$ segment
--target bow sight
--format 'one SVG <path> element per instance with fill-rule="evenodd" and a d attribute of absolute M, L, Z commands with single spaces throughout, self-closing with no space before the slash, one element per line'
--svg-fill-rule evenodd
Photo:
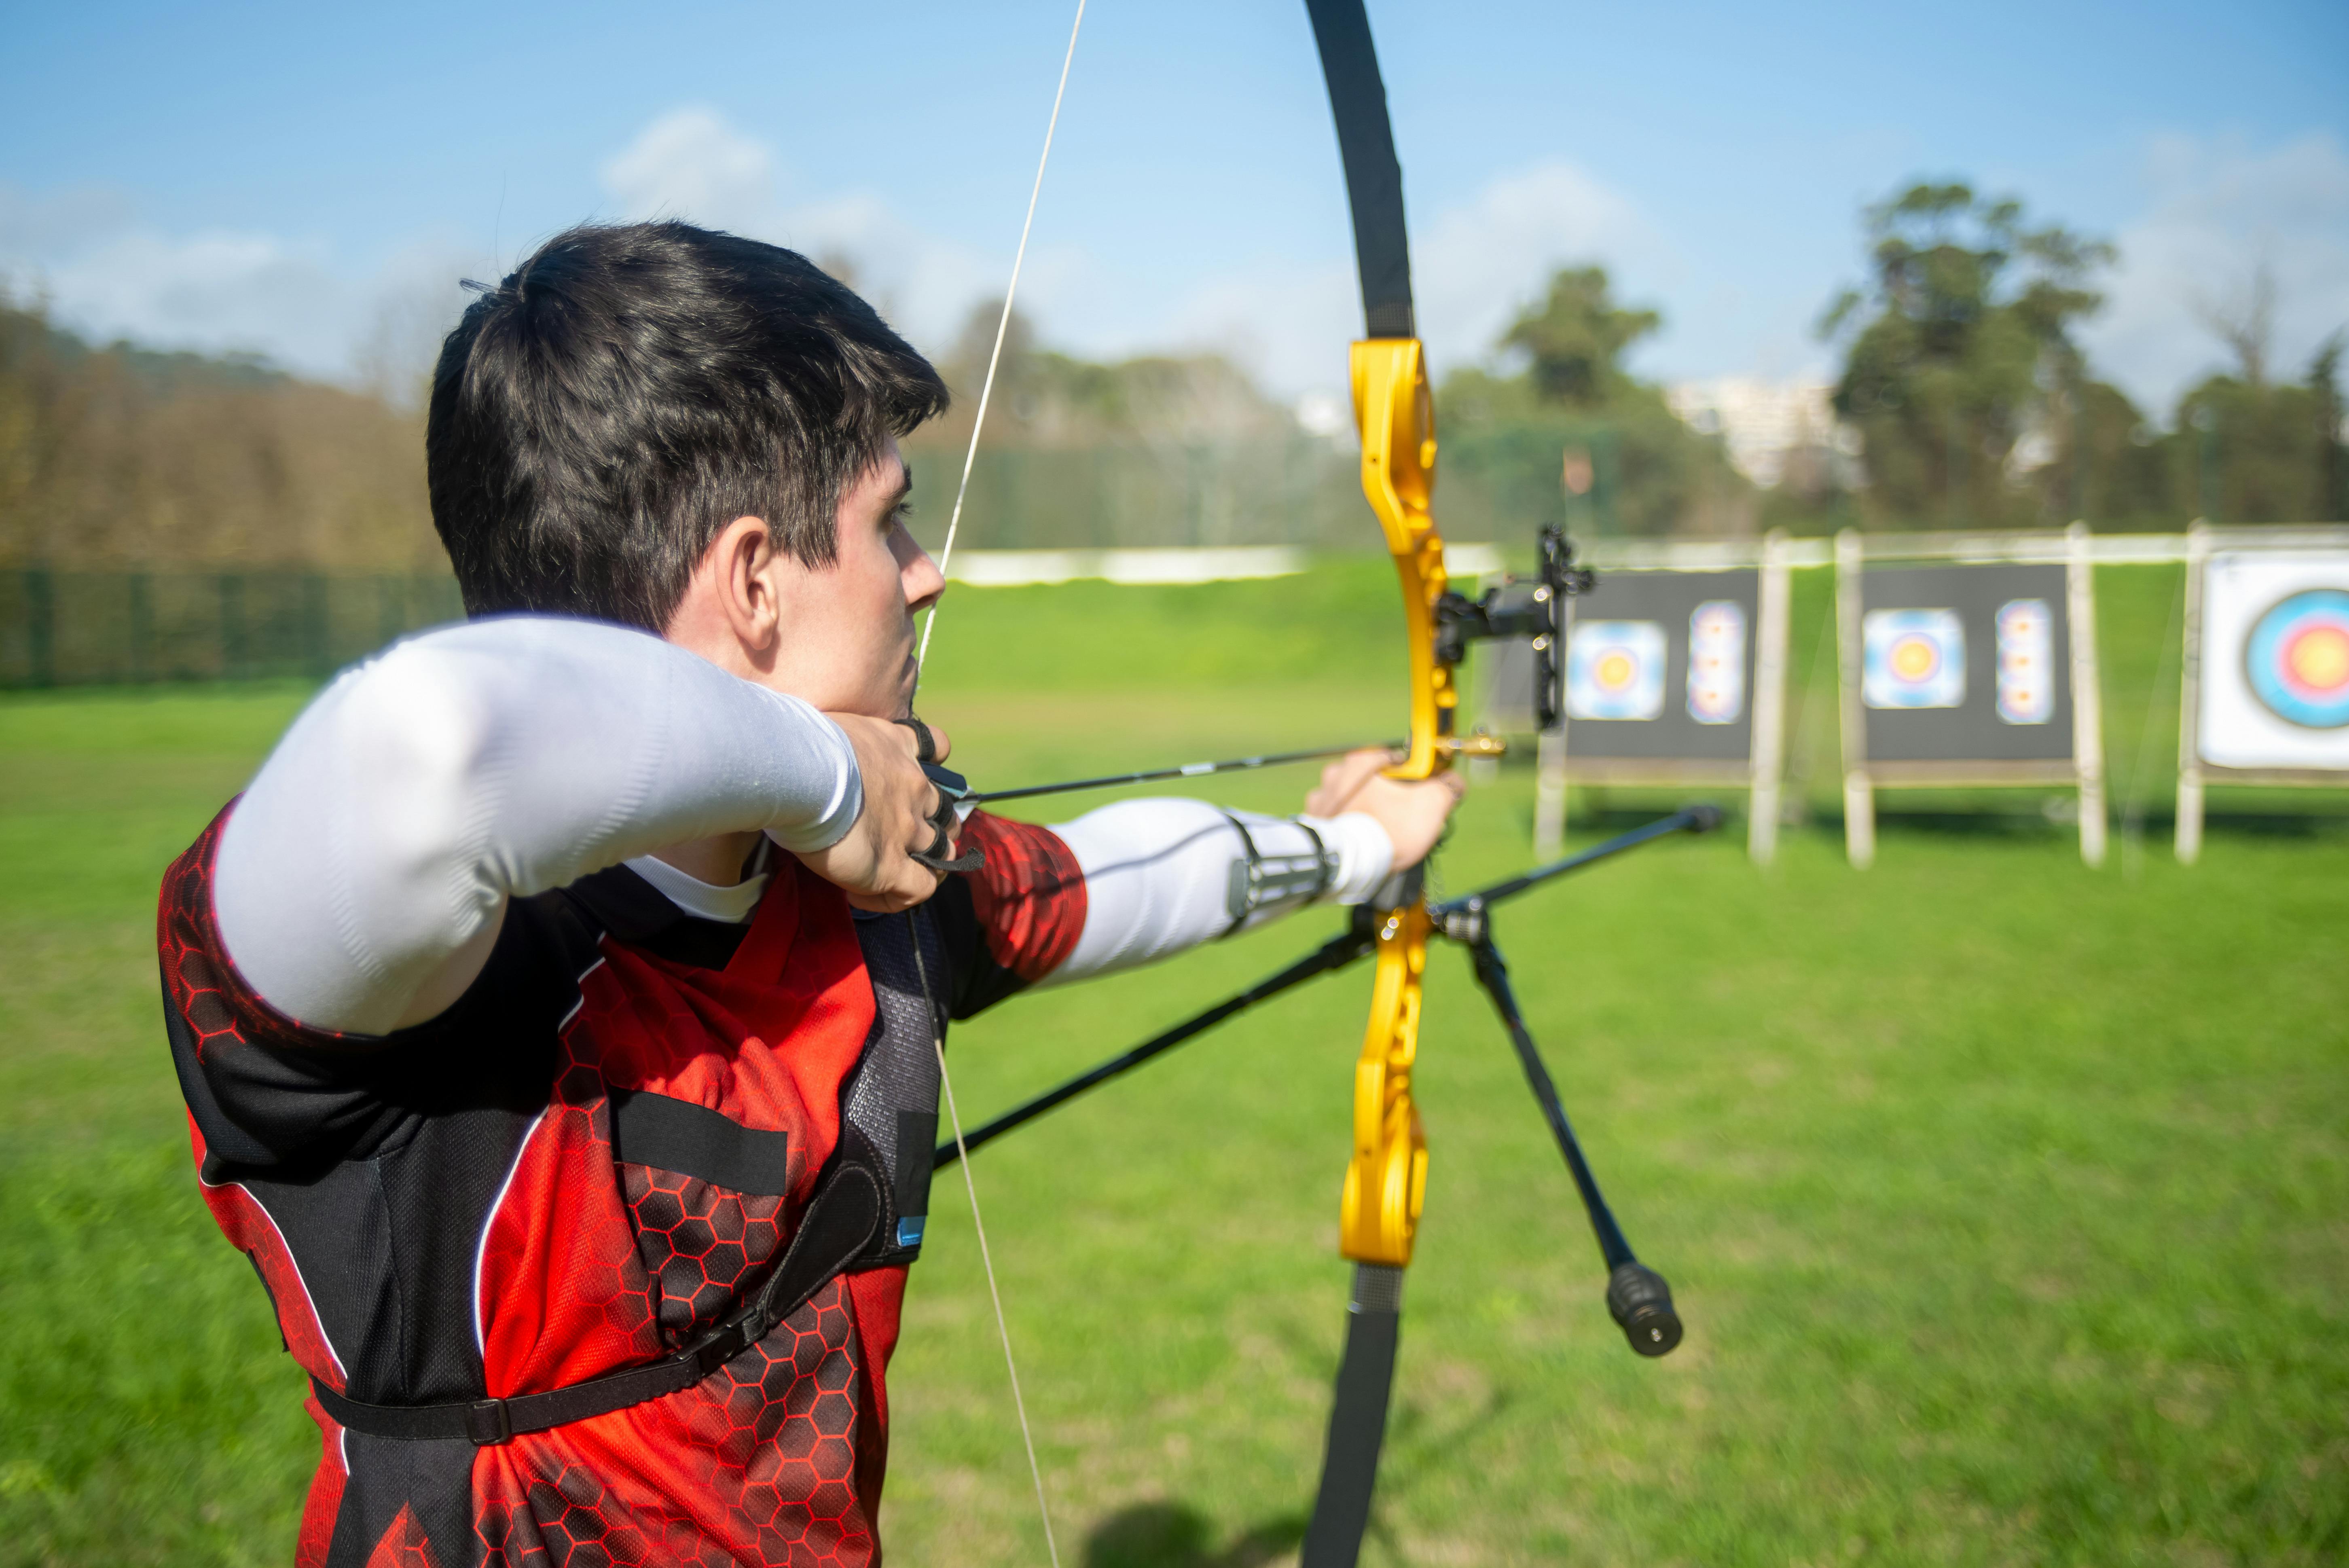
<path fill-rule="evenodd" d="M 1534 696 L 1537 729 L 1546 733 L 1556 727 L 1562 714 L 1562 656 L 1567 633 L 1567 602 L 1588 592 L 1597 584 L 1593 571 L 1574 562 L 1574 546 L 1558 524 L 1549 524 L 1539 531 L 1539 568 L 1531 579 L 1506 578 L 1475 600 L 1447 589 L 1435 603 L 1435 658 L 1444 665 L 1457 665 L 1471 642 L 1521 637 L 1527 639 L 1534 661 Z"/>

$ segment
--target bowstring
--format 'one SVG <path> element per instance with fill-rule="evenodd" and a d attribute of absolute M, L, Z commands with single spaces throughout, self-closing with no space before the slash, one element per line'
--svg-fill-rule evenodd
<path fill-rule="evenodd" d="M 943 580 L 949 565 L 1009 322 L 1020 275 L 1084 13 L 1086 0 L 1079 0 L 1037 170 L 988 365 L 944 543 L 938 558 L 938 568 Z M 926 659 L 939 605 L 934 601 L 926 618 L 916 661 L 917 680 Z"/>
<path fill-rule="evenodd" d="M 946 1105 L 970 1206 L 986 1278 L 988 1282 L 1011 1389 L 1052 1568 L 1060 1568 L 1057 1547 L 1029 1419 L 1025 1408 L 1004 1309 L 992 1262 L 949 1073 L 947 1066 L 936 1006 L 929 985 L 920 930 L 914 915 L 909 910 L 906 918 Z"/>
<path fill-rule="evenodd" d="M 916 966 L 924 992 L 943 1094 L 961 1167 L 1027 1460 L 1029 1465 L 1051 1568 L 1060 1568 L 1057 1545 L 998 1279 L 992 1260 L 929 985 L 920 936 L 908 914 Z M 985 376 L 937 567 L 943 581 L 948 570 L 1008 331 L 1087 2 L 1078 2 Z M 933 602 L 926 616 L 916 658 L 916 683 L 925 666 L 940 602 Z"/>

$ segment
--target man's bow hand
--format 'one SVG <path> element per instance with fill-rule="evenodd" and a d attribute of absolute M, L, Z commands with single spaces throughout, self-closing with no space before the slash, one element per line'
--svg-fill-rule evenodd
<path fill-rule="evenodd" d="M 1391 752 L 1375 748 L 1352 752 L 1324 768 L 1319 786 L 1308 796 L 1305 810 L 1310 815 L 1330 819 L 1351 811 L 1372 817 L 1386 832 L 1394 851 L 1393 869 L 1402 871 L 1424 859 L 1436 843 L 1450 815 L 1465 790 L 1461 776 L 1449 770 L 1423 780 L 1396 780 L 1382 772 L 1396 760 Z"/>

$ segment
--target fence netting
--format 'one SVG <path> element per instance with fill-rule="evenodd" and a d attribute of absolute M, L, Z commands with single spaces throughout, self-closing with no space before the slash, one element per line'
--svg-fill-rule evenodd
<path fill-rule="evenodd" d="M 0 571 L 0 686 L 13 687 L 298 676 L 318 678 L 408 633 L 462 618 L 460 600 L 452 577 L 403 575 L 339 576 L 301 572 L 100 572 L 32 568 Z"/>
<path fill-rule="evenodd" d="M 407 633 L 462 618 L 455 583 L 448 575 L 360 575 L 302 570 L 97 570 L 35 564 L 0 571 L 0 687 L 324 676 Z M 1350 447 L 1300 435 L 1292 438 L 1046 449 L 981 449 L 971 476 L 957 551 L 1265 546 L 1352 551 L 1378 549 L 1379 534 L 1363 504 L 1357 456 Z M 1464 450 L 1446 473 L 1445 533 L 1455 542 L 1528 537 L 1538 523 L 1560 518 L 1555 457 Z M 915 531 L 934 552 L 941 543 L 961 472 L 961 453 L 920 449 L 908 455 L 915 476 Z M 1583 534 L 1611 531 L 1605 509 L 1580 521 Z"/>

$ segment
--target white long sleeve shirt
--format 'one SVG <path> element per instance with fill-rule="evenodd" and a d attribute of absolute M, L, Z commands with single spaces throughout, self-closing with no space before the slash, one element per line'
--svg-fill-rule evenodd
<path fill-rule="evenodd" d="M 507 903 L 626 861 L 688 913 L 740 921 L 756 905 L 764 874 L 724 889 L 699 882 L 652 856 L 659 849 L 722 832 L 761 830 L 788 851 L 821 850 L 844 836 L 863 808 L 855 756 L 843 731 L 805 702 L 735 677 L 693 655 L 645 633 L 582 620 L 523 615 L 471 624 L 409 639 L 338 678 L 296 718 L 223 829 L 212 892 L 221 938 L 245 980 L 279 1011 L 313 1026 L 362 1034 L 388 1033 L 460 952 L 492 933 Z M 1308 893 L 1321 902 L 1360 902 L 1389 874 L 1393 850 L 1371 817 L 1273 819 L 1234 813 L 1186 799 L 1120 801 L 1054 828 L 1085 873 L 1086 919 L 1076 946 L 1047 983 L 1151 962 L 1305 903 L 1294 877 L 1257 902 L 1243 897 L 1248 863 L 1319 864 Z"/>

